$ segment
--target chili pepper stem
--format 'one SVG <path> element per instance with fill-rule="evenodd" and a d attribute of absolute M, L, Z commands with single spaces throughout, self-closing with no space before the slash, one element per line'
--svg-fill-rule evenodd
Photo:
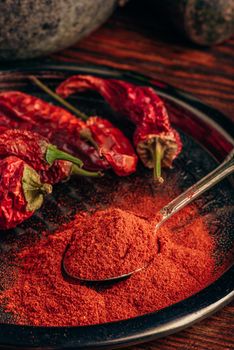
<path fill-rule="evenodd" d="M 37 78 L 36 77 L 31 75 L 29 78 L 32 82 L 44 91 L 53 98 L 59 102 L 68 109 L 74 113 L 81 119 L 85 121 L 88 119 L 88 116 L 79 110 L 61 97 L 50 89 L 48 86 L 43 83 Z M 96 150 L 99 151 L 99 148 L 97 144 L 92 137 L 92 135 L 85 132 L 84 131 L 83 135 L 81 131 L 81 137 L 86 140 L 89 141 Z"/>
<path fill-rule="evenodd" d="M 55 160 L 64 160 L 69 161 L 81 167 L 83 166 L 83 162 L 80 159 L 73 156 L 63 151 L 59 150 L 56 146 L 49 144 L 47 148 L 46 155 L 46 160 L 51 166 Z"/>
<path fill-rule="evenodd" d="M 46 85 L 39 80 L 39 79 L 32 75 L 30 75 L 29 78 L 32 82 L 42 90 L 45 92 L 60 103 L 80 118 L 85 121 L 88 119 L 88 116 L 84 113 L 79 110 L 61 97 L 53 91 Z"/>
<path fill-rule="evenodd" d="M 76 165 L 73 164 L 72 167 L 71 171 L 71 175 L 77 175 L 89 177 L 99 177 L 103 176 L 102 172 L 98 171 L 99 172 L 91 172 L 84 169 L 82 169 Z"/>
<path fill-rule="evenodd" d="M 81 138 L 82 138 L 87 141 L 90 142 L 91 145 L 99 152 L 100 150 L 98 145 L 94 139 L 93 138 L 89 129 L 83 129 L 85 130 L 81 130 L 80 134 Z"/>
<path fill-rule="evenodd" d="M 161 162 L 163 157 L 164 151 L 164 149 L 159 141 L 156 138 L 155 143 L 155 148 L 153 152 L 154 172 L 153 170 L 154 181 L 155 180 L 160 183 L 163 183 L 164 181 L 161 175 Z"/>

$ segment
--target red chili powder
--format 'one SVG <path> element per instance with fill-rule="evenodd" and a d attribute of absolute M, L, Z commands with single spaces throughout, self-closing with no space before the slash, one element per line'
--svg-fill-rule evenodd
<path fill-rule="evenodd" d="M 97 280 L 106 279 L 126 274 L 143 267 L 149 263 L 153 255 L 157 253 L 157 246 L 154 234 L 153 226 L 147 221 L 129 212 L 116 208 L 108 208 L 108 209 L 96 211 L 93 215 L 87 214 L 76 224 L 76 231 L 71 241 L 70 246 L 64 257 L 63 265 L 65 270 L 69 276 L 90 280 Z"/>
<path fill-rule="evenodd" d="M 147 268 L 127 279 L 106 288 L 96 289 L 83 285 L 65 280 L 61 272 L 61 261 L 64 250 L 71 239 L 81 229 L 81 225 L 95 229 L 94 218 L 103 219 L 103 234 L 109 238 L 114 225 L 110 217 L 117 221 L 120 230 L 125 230 L 126 237 L 132 241 L 132 224 L 126 225 L 127 219 L 134 221 L 132 212 L 148 219 L 143 224 L 151 226 L 158 209 L 169 200 L 168 195 L 151 195 L 142 188 L 138 188 L 135 183 L 134 191 L 127 190 L 123 187 L 118 191 L 107 211 L 109 224 L 105 226 L 105 216 L 102 210 L 92 215 L 85 213 L 77 215 L 72 223 L 63 226 L 53 234 L 43 236 L 40 241 L 31 246 L 22 250 L 17 257 L 19 267 L 18 276 L 12 286 L 1 292 L 0 300 L 6 312 L 13 313 L 16 323 L 46 326 L 70 326 L 94 324 L 129 318 L 158 310 L 184 299 L 199 291 L 213 281 L 214 277 L 213 242 L 203 219 L 199 215 L 195 206 L 187 207 L 163 225 L 157 234 L 158 250 Z M 121 243 L 126 244 L 126 240 L 121 242 L 116 254 L 122 254 Z M 107 248 L 107 259 L 110 252 Z M 143 244 L 142 240 L 136 244 Z"/>

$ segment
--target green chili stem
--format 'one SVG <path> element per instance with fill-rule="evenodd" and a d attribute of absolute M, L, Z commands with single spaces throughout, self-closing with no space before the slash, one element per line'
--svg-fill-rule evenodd
<path fill-rule="evenodd" d="M 47 148 L 46 155 L 46 161 L 51 165 L 56 160 L 66 160 L 71 162 L 81 167 L 83 166 L 83 162 L 78 158 L 75 157 L 70 154 L 60 150 L 55 146 L 51 144 L 49 144 Z"/>
<path fill-rule="evenodd" d="M 50 88 L 43 83 L 37 78 L 34 76 L 29 76 L 29 79 L 35 83 L 35 85 L 36 85 L 48 94 L 53 98 L 59 102 L 71 111 L 75 113 L 79 118 L 85 121 L 88 119 L 88 116 L 69 103 L 50 89 Z M 99 151 L 99 148 L 97 144 L 92 137 L 90 132 L 90 135 L 88 135 L 88 133 L 83 132 L 85 133 L 81 134 L 82 138 L 90 142 L 94 148 L 98 151 Z"/>
<path fill-rule="evenodd" d="M 39 80 L 39 79 L 32 75 L 30 75 L 29 78 L 32 82 L 44 91 L 49 95 L 60 103 L 64 106 L 69 110 L 75 114 L 80 118 L 85 121 L 88 119 L 88 116 L 84 113 L 79 110 L 61 97 L 53 91 L 46 85 Z"/>
<path fill-rule="evenodd" d="M 155 148 L 153 152 L 154 171 L 153 173 L 154 175 L 154 180 L 155 180 L 160 183 L 163 183 L 164 180 L 163 179 L 161 176 L 161 162 L 163 157 L 164 151 L 164 150 L 160 142 L 156 139 L 155 142 Z"/>
<path fill-rule="evenodd" d="M 89 129 L 84 129 L 82 130 L 81 130 L 80 134 L 81 138 L 87 141 L 99 152 L 99 147 L 95 140 L 93 138 L 91 133 Z"/>
<path fill-rule="evenodd" d="M 99 177 L 103 176 L 102 172 L 98 171 L 100 172 L 92 172 L 82 169 L 76 165 L 73 164 L 72 167 L 71 171 L 71 175 L 78 175 L 90 177 Z"/>

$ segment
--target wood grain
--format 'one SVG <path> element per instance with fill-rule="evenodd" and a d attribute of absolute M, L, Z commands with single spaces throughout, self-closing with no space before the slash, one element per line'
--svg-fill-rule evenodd
<path fill-rule="evenodd" d="M 103 27 L 76 45 L 53 56 L 55 58 L 61 60 L 100 64 L 125 69 L 135 70 L 165 81 L 194 94 L 204 101 L 234 118 L 233 110 L 234 104 L 234 98 L 233 94 L 234 88 L 234 39 L 223 44 L 210 48 L 201 48 L 190 43 L 175 33 L 165 18 L 160 15 L 150 2 L 144 1 L 144 11 L 141 5 L 142 1 L 133 0 L 123 9 L 118 11 Z"/>
<path fill-rule="evenodd" d="M 192 93 L 205 102 L 225 113 L 234 120 L 234 64 L 234 38 L 223 44 L 210 48 L 201 48 L 190 43 L 178 35 L 171 27 L 166 18 L 151 4 L 155 2 L 145 0 L 142 6 L 142 0 L 134 0 L 124 8 L 117 11 L 113 17 L 100 29 L 76 45 L 53 56 L 58 60 L 84 63 L 100 64 L 123 69 L 134 70 L 165 81 L 175 86 Z M 189 328 L 174 335 L 148 343 L 133 347 L 132 350 L 154 350 L 158 349 L 163 350 L 179 349 L 184 350 L 206 350 L 234 349 L 234 302 L 213 316 Z"/>
<path fill-rule="evenodd" d="M 159 339 L 153 342 L 146 343 L 141 345 L 129 348 L 124 348 L 124 350 L 170 350 L 174 349 L 189 350 L 219 350 L 223 349 L 228 350 L 234 349 L 233 326 L 234 302 L 227 307 L 222 310 L 213 316 L 183 331 L 165 338 Z"/>

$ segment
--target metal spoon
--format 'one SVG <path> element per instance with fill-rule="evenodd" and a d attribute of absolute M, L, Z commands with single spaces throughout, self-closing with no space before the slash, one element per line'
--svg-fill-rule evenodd
<path fill-rule="evenodd" d="M 157 213 L 157 217 L 159 217 L 159 220 L 155 227 L 155 233 L 161 225 L 173 215 L 190 203 L 199 196 L 206 191 L 212 187 L 234 171 L 234 148 L 230 153 L 220 165 L 215 169 L 196 183 L 189 188 L 165 206 Z M 65 277 L 70 281 L 74 280 L 78 282 L 93 283 L 104 283 L 108 282 L 112 283 L 121 280 L 130 276 L 134 273 L 139 272 L 147 266 L 143 266 L 125 274 L 104 279 L 100 280 L 94 280 L 79 278 L 79 276 L 73 276 L 69 274 L 66 270 L 64 263 L 64 259 L 66 252 L 69 248 L 69 245 L 64 253 L 62 261 L 62 271 Z"/>

